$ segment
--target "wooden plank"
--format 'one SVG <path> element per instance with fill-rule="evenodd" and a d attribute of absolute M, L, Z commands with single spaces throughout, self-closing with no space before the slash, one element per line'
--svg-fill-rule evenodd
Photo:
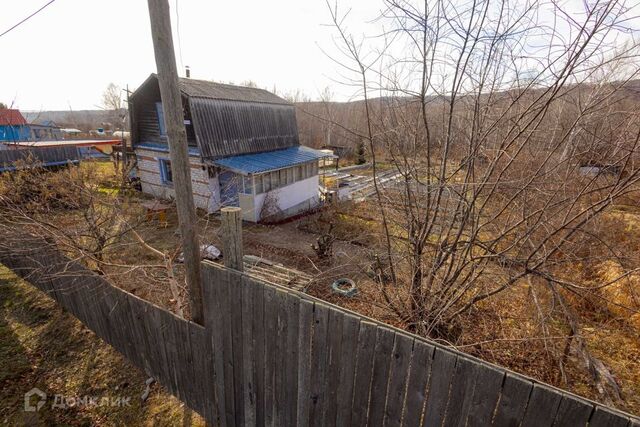
<path fill-rule="evenodd" d="M 274 426 L 274 408 L 275 394 L 274 386 L 277 351 L 276 341 L 277 335 L 277 305 L 275 299 L 276 290 L 270 287 L 265 287 L 264 294 L 264 315 L 265 333 L 264 337 L 265 341 L 264 349 L 265 353 L 264 397 L 265 408 L 264 413 L 265 425 L 270 426 Z"/>
<path fill-rule="evenodd" d="M 235 421 L 237 426 L 244 426 L 244 391 L 243 382 L 244 378 L 243 369 L 243 364 L 242 329 L 243 325 L 242 318 L 242 274 L 236 271 L 231 270 L 229 273 L 228 290 L 229 288 L 229 300 L 228 305 L 230 309 L 230 328 L 232 340 L 232 356 L 234 389 Z"/>
<path fill-rule="evenodd" d="M 286 360 L 287 364 L 285 372 L 286 374 L 286 390 L 285 390 L 287 413 L 285 419 L 286 425 L 296 425 L 297 413 L 298 362 L 298 347 L 299 325 L 300 297 L 289 293 L 286 300 L 286 311 L 288 318 L 288 326 L 286 332 Z"/>
<path fill-rule="evenodd" d="M 276 304 L 277 326 L 277 334 L 274 338 L 276 345 L 275 370 L 274 373 L 274 422 L 276 426 L 287 425 L 285 412 L 287 412 L 286 403 L 287 399 L 286 392 L 286 371 L 288 367 L 288 362 L 286 359 L 286 343 L 288 323 L 288 317 L 286 311 L 286 292 L 277 288 L 275 298 Z"/>
<path fill-rule="evenodd" d="M 359 330 L 357 350 L 356 373 L 353 394 L 353 409 L 351 425 L 356 426 L 363 426 L 367 425 L 369 405 L 369 397 L 373 367 L 374 353 L 377 335 L 377 325 L 371 322 L 361 321 Z"/>
<path fill-rule="evenodd" d="M 533 385 L 531 381 L 508 372 L 505 375 L 501 393 L 493 423 L 494 426 L 515 427 L 519 426 L 523 418 L 531 392 Z"/>
<path fill-rule="evenodd" d="M 189 336 L 193 357 L 193 394 L 194 400 L 191 407 L 210 423 L 217 422 L 215 402 L 215 388 L 214 383 L 211 379 L 213 378 L 213 356 L 208 347 L 208 333 L 203 326 L 188 321 L 188 328 Z"/>
<path fill-rule="evenodd" d="M 341 347 L 342 361 L 340 365 L 339 380 L 339 384 L 336 397 L 337 401 L 337 410 L 335 424 L 339 426 L 343 426 L 350 425 L 351 421 L 353 398 L 354 379 L 356 367 L 357 355 L 357 347 L 360 322 L 358 318 L 350 314 L 345 314 L 342 329 L 342 340 Z"/>
<path fill-rule="evenodd" d="M 554 424 L 558 426 L 575 427 L 582 427 L 586 426 L 594 410 L 594 406 L 586 401 L 570 395 L 564 395 L 560 403 Z"/>
<path fill-rule="evenodd" d="M 256 425 L 256 390 L 255 386 L 256 372 L 255 362 L 256 358 L 254 343 L 253 317 L 254 311 L 253 284 L 250 278 L 243 276 L 241 285 L 242 301 L 242 335 L 243 357 L 243 380 L 244 402 L 244 417 L 246 425 Z"/>
<path fill-rule="evenodd" d="M 342 339 L 342 333 L 344 318 L 344 314 L 336 310 L 330 310 L 329 314 L 327 338 L 328 345 L 326 349 L 327 355 L 327 368 L 325 384 L 325 398 L 322 410 L 322 425 L 335 425 L 337 410 L 337 394 L 340 378 L 340 366 L 343 361 L 341 349 Z"/>
<path fill-rule="evenodd" d="M 449 397 L 450 384 L 453 376 L 456 363 L 457 355 L 441 348 L 436 348 L 434 354 L 431 372 L 427 399 L 423 421 L 423 426 L 441 425 L 443 421 Z"/>
<path fill-rule="evenodd" d="M 231 304 L 230 291 L 230 274 L 229 270 L 221 270 L 219 278 L 219 293 L 218 293 L 220 313 L 220 323 L 215 326 L 221 328 L 222 338 L 222 345 L 221 351 L 224 358 L 224 388 L 226 425 L 231 426 L 236 425 L 236 413 L 237 411 L 234 384 L 234 371 L 233 367 L 234 361 L 233 357 L 232 330 L 232 312 L 237 308 Z"/>
<path fill-rule="evenodd" d="M 309 425 L 314 426 L 322 426 L 322 408 L 325 397 L 325 381 L 327 369 L 327 341 L 329 308 L 325 305 L 317 302 L 314 307 L 314 323 L 312 335 L 311 370 L 311 381 L 310 385 L 311 399 L 309 414 Z"/>
<path fill-rule="evenodd" d="M 178 387 L 181 392 L 183 402 L 192 409 L 202 413 L 202 406 L 198 404 L 199 398 L 198 394 L 199 390 L 198 386 L 197 375 L 194 364 L 194 358 L 196 355 L 194 345 L 191 338 L 191 332 L 189 326 L 189 321 L 174 315 L 173 322 L 176 332 L 176 336 L 179 349 L 177 356 L 178 372 Z"/>
<path fill-rule="evenodd" d="M 451 383 L 449 402 L 446 411 L 445 420 L 443 425 L 446 427 L 452 427 L 466 424 L 466 418 L 472 405 L 473 395 L 476 383 L 477 363 L 468 358 L 459 356 L 456 365 L 453 377 Z"/>
<path fill-rule="evenodd" d="M 171 394 L 181 399 L 182 395 L 179 389 L 178 384 L 178 372 L 179 366 L 178 347 L 182 348 L 173 320 L 173 316 L 169 313 L 163 310 L 159 311 L 160 316 L 162 336 L 166 354 L 166 366 L 167 370 L 165 374 L 165 386 Z"/>
<path fill-rule="evenodd" d="M 551 426 L 555 418 L 562 396 L 553 389 L 545 385 L 536 383 L 533 387 L 521 427 L 538 427 Z"/>
<path fill-rule="evenodd" d="M 597 405 L 589 421 L 589 427 L 627 427 L 630 423 L 629 419 L 626 415 L 605 407 Z"/>
<path fill-rule="evenodd" d="M 368 420 L 368 424 L 374 426 L 381 426 L 383 423 L 389 377 L 390 366 L 395 337 L 395 332 L 390 329 L 382 327 L 378 327 L 377 337 L 374 358 Z"/>
<path fill-rule="evenodd" d="M 214 383 L 215 394 L 213 395 L 215 408 L 215 414 L 216 418 L 213 424 L 224 427 L 228 426 L 227 422 L 225 401 L 224 378 L 224 355 L 223 353 L 224 341 L 222 329 L 222 311 L 220 305 L 220 297 L 221 279 L 222 271 L 203 262 L 202 267 L 203 299 L 203 310 L 204 322 L 208 343 L 212 357 L 213 370 L 212 377 L 206 379 Z"/>
<path fill-rule="evenodd" d="M 297 416 L 296 425 L 305 427 L 309 424 L 309 417 L 311 398 L 310 390 L 311 374 L 311 357 L 312 335 L 314 308 L 314 304 L 310 301 L 301 298 L 299 309 L 298 361 L 297 362 L 298 367 Z"/>
<path fill-rule="evenodd" d="M 482 364 L 476 365 L 476 384 L 473 395 L 471 408 L 466 421 L 466 425 L 471 426 L 485 426 L 490 425 L 499 399 L 505 373 L 491 366 Z"/>
<path fill-rule="evenodd" d="M 406 395 L 411 358 L 413 350 L 414 338 L 400 334 L 396 334 L 392 355 L 390 371 L 390 378 L 387 393 L 387 400 L 384 421 L 384 426 L 396 427 L 400 427 L 402 423 L 402 419 Z"/>
<path fill-rule="evenodd" d="M 411 368 L 407 386 L 406 407 L 402 425 L 410 427 L 416 427 L 421 425 L 422 417 L 426 400 L 427 390 L 431 368 L 434 350 L 434 346 L 423 341 L 415 340 L 411 361 Z"/>
<path fill-rule="evenodd" d="M 156 357 L 152 358 L 151 362 L 152 370 L 154 377 L 159 383 L 164 384 L 168 382 L 169 371 L 163 335 L 163 327 L 161 315 L 161 310 L 151 310 L 147 319 L 148 324 L 147 328 L 149 335 L 150 342 L 154 342 L 156 345 Z"/>
<path fill-rule="evenodd" d="M 251 292 L 253 300 L 253 312 L 252 317 L 254 356 L 255 357 L 254 368 L 255 375 L 254 380 L 256 395 L 256 425 L 261 426 L 265 424 L 265 417 L 264 419 L 265 409 L 264 389 L 265 383 L 265 335 L 264 312 L 264 284 L 252 280 L 250 282 L 252 287 Z"/>

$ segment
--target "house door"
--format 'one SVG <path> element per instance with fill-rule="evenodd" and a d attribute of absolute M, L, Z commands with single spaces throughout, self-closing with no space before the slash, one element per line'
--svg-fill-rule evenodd
<path fill-rule="evenodd" d="M 240 177 L 234 173 L 229 171 L 223 171 L 219 174 L 220 196 L 222 206 L 239 206 L 238 193 L 240 183 L 241 185 Z"/>

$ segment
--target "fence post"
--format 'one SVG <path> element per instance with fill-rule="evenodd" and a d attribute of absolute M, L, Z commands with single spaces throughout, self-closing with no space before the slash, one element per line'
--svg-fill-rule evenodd
<path fill-rule="evenodd" d="M 242 231 L 242 210 L 238 207 L 224 207 L 221 209 L 222 223 L 223 251 L 224 266 L 240 271 L 243 271 L 243 254 Z"/>

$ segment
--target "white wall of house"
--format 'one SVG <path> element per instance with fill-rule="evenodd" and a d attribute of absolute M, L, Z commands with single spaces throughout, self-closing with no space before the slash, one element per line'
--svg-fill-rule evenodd
<path fill-rule="evenodd" d="M 160 170 L 160 159 L 169 159 L 169 153 L 160 151 L 141 148 L 136 148 L 137 163 L 137 175 L 140 179 L 142 192 L 153 196 L 157 198 L 169 200 L 175 198 L 175 191 L 172 185 L 163 182 Z M 203 164 L 201 158 L 196 155 L 190 155 L 191 174 L 195 205 L 199 208 L 212 212 L 218 210 L 220 197 L 217 176 L 210 178 L 207 170 L 207 166 Z"/>
<path fill-rule="evenodd" d="M 315 175 L 310 177 L 276 189 L 271 191 L 253 196 L 249 194 L 239 194 L 239 204 L 243 211 L 243 219 L 254 222 L 259 221 L 265 201 L 269 197 L 280 212 L 286 214 L 283 216 L 292 216 L 300 212 L 314 208 L 319 204 L 319 176 Z M 272 215 L 277 212 L 271 212 Z"/>

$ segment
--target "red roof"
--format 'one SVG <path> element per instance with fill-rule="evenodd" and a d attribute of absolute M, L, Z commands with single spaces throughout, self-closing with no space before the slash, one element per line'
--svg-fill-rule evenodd
<path fill-rule="evenodd" d="M 15 109 L 0 109 L 0 125 L 24 125 L 28 124 L 26 120 L 19 110 Z"/>

